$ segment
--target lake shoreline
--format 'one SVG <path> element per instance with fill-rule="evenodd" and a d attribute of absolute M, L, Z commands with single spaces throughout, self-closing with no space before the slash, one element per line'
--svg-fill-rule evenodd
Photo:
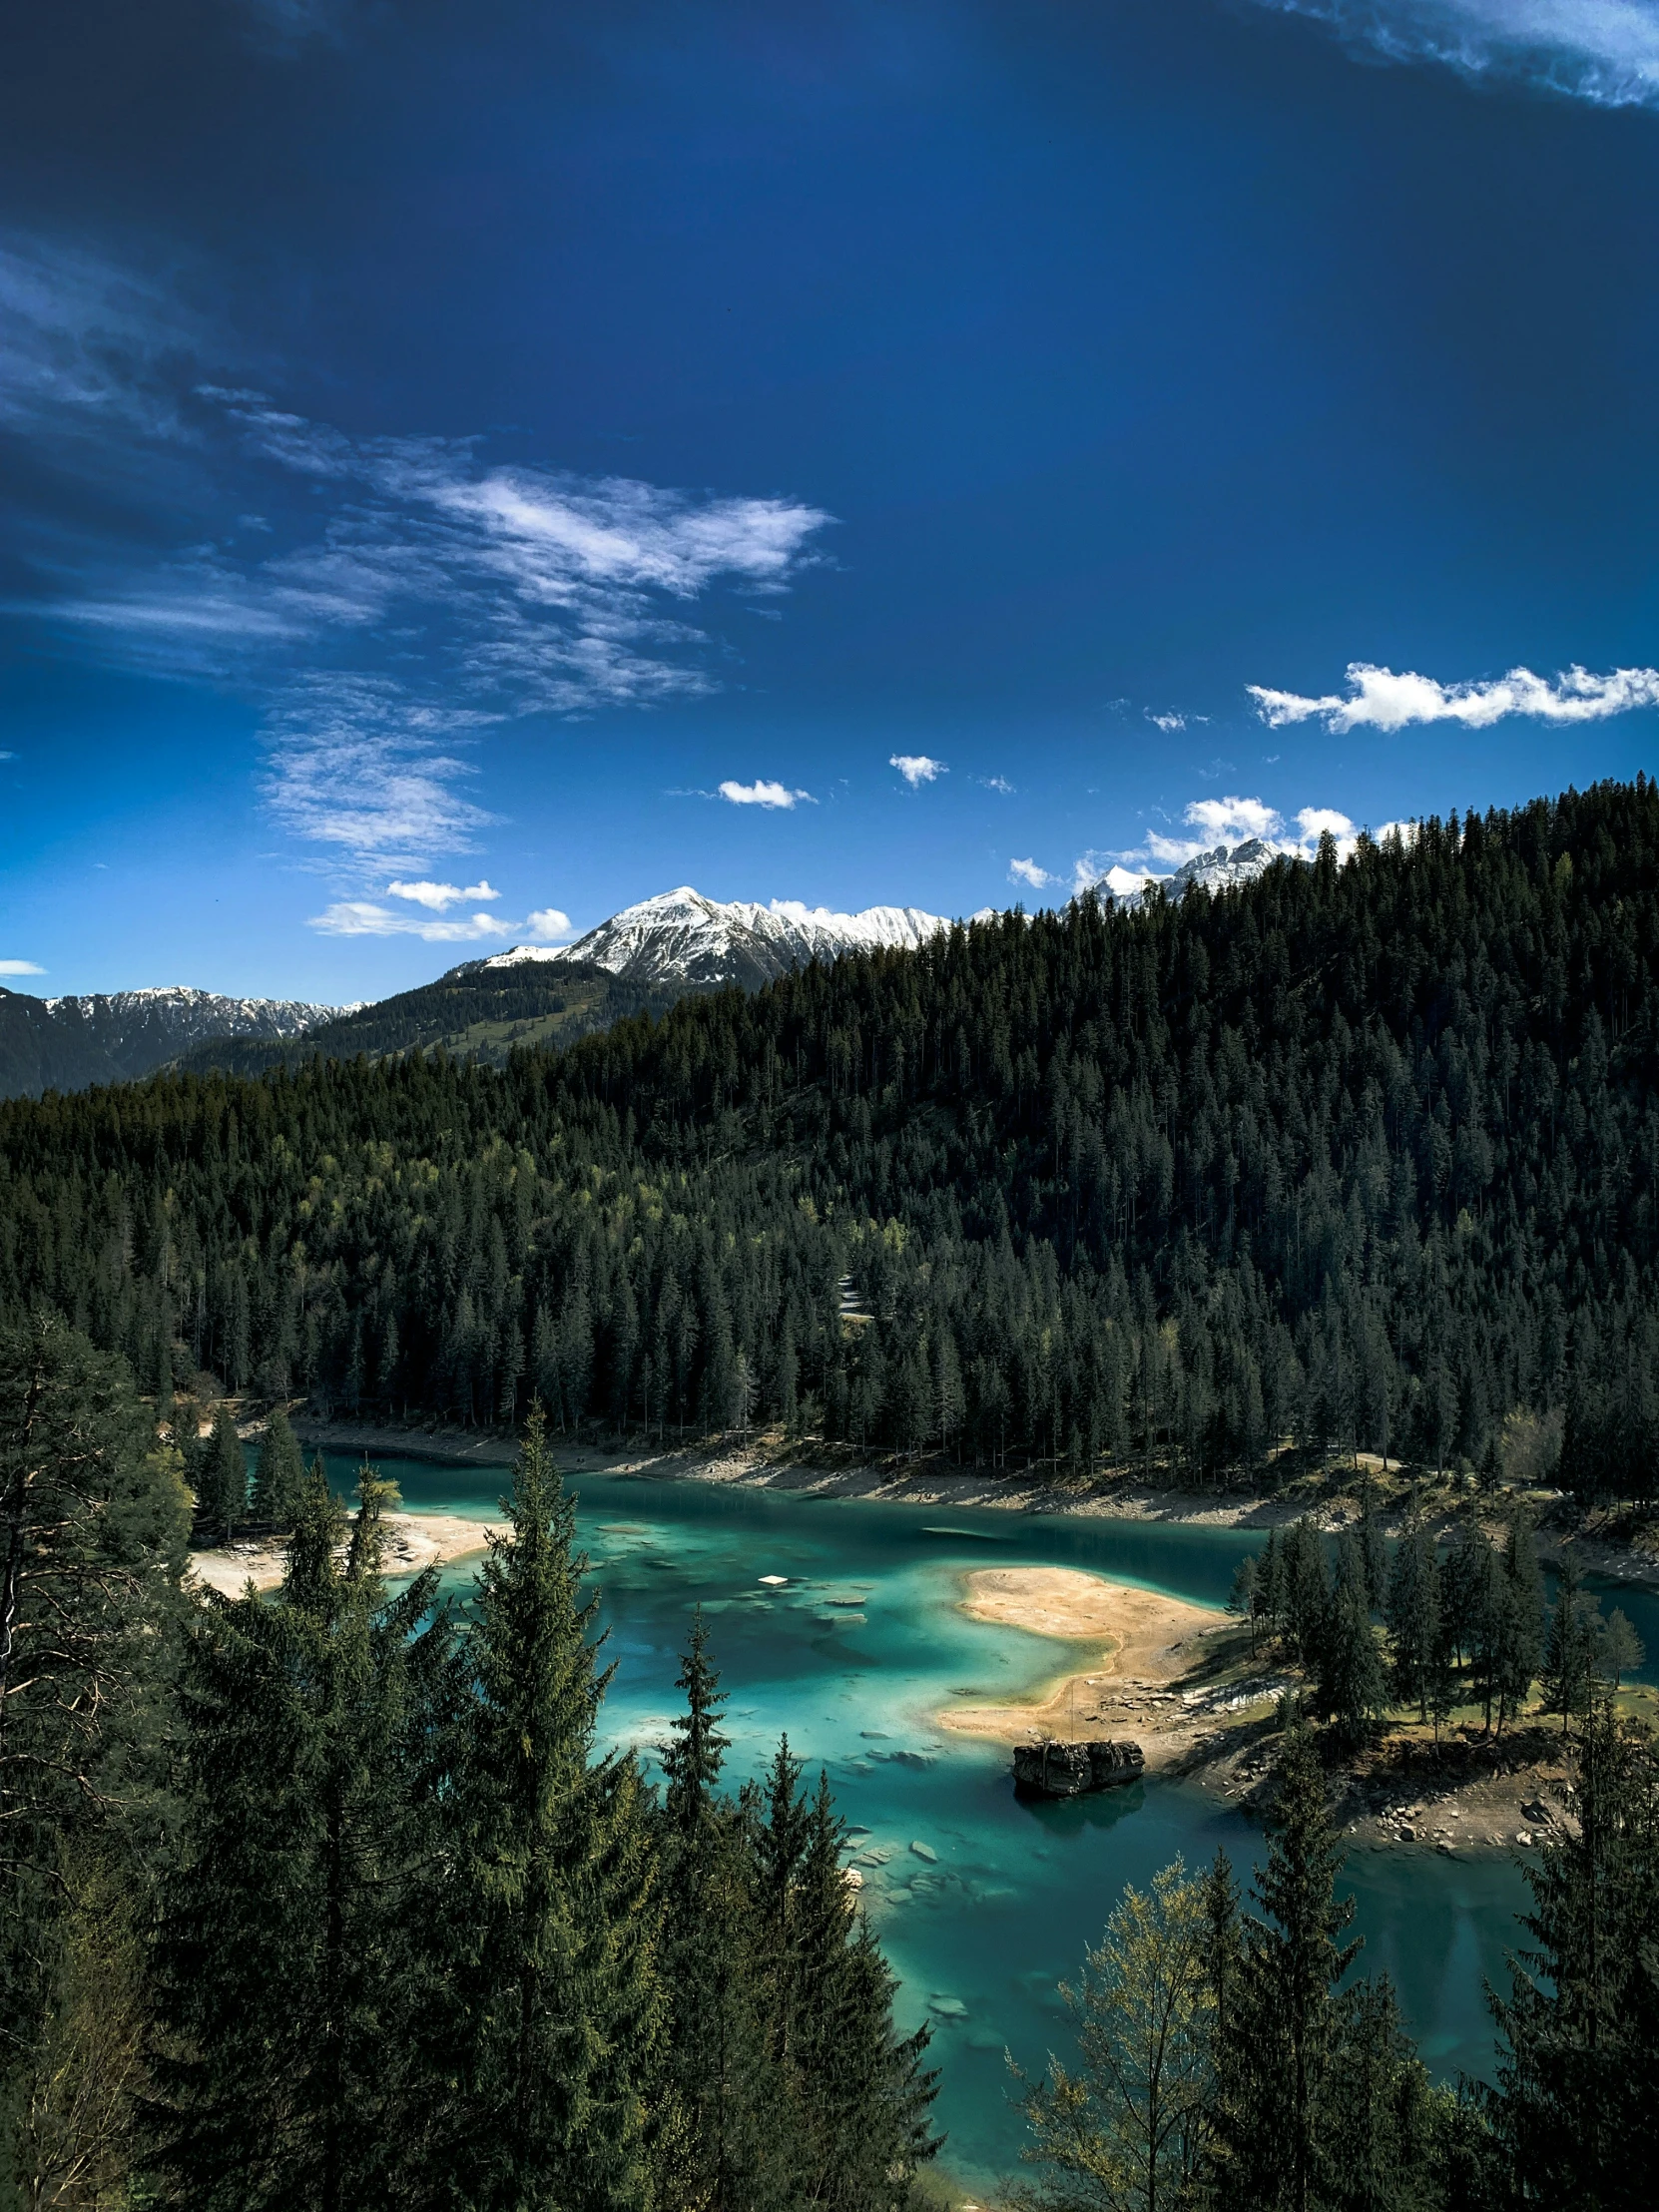
<path fill-rule="evenodd" d="M 561 1445 L 555 1438 L 552 1452 L 562 1475 L 589 1473 L 653 1481 L 692 1480 L 768 1489 L 796 1495 L 954 1508 L 971 1507 L 1019 1513 L 1268 1531 L 1305 1517 L 1332 1534 L 1356 1519 L 1359 1509 L 1351 1497 L 1318 1501 L 1252 1493 L 1193 1492 L 1122 1476 L 1072 1489 L 1030 1475 L 927 1469 L 907 1471 L 871 1464 L 830 1468 L 778 1458 L 759 1446 L 702 1446 L 644 1451 Z M 516 1431 L 318 1421 L 295 1415 L 294 1432 L 305 1445 L 343 1453 L 408 1457 L 443 1464 L 510 1469 L 518 1445 Z M 1581 1533 L 1558 1537 L 1540 1530 L 1540 1555 L 1553 1567 L 1568 1548 L 1582 1570 L 1607 1580 L 1659 1588 L 1659 1558 L 1628 1544 L 1609 1543 Z M 1386 1533 L 1398 1534 L 1399 1514 L 1383 1514 Z M 1430 1517 L 1438 1532 L 1452 1523 L 1449 1513 Z M 1502 1500 L 1486 1500 L 1488 1518 Z"/>

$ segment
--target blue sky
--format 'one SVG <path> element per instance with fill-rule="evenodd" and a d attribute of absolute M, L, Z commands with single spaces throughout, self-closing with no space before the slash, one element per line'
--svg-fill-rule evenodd
<path fill-rule="evenodd" d="M 67 0 L 11 27 L 0 138 L 0 975 L 42 993 L 169 982 L 333 1000 L 383 994 L 517 936 L 553 937 L 682 880 L 718 896 L 974 911 L 1259 830 L 1294 846 L 1331 819 L 1369 826 L 1655 768 L 1655 557 L 1659 547 L 1659 10 L 1651 0 L 1089 0 L 519 5 L 519 0 Z"/>

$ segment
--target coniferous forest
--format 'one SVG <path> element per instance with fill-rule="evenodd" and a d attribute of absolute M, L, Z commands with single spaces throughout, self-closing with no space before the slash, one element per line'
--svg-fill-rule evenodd
<path fill-rule="evenodd" d="M 145 1083 L 0 1107 L 0 2208 L 503 2212 L 898 2212 L 925 2192 L 937 2149 L 927 2037 L 895 2026 L 893 1977 L 843 1876 L 844 1834 L 827 1785 L 781 1745 L 759 1781 L 728 1774 L 718 1649 L 691 1621 L 659 1780 L 603 1743 L 606 1660 L 553 1447 L 585 1429 L 672 1440 L 756 1426 L 999 1468 L 1143 1461 L 1201 1483 L 1255 1476 L 1289 1443 L 1490 1469 L 1517 1419 L 1558 1438 L 1563 1479 L 1585 1499 L 1653 1495 L 1659 1151 L 1659 790 L 1642 779 L 1292 863 L 1221 895 L 979 922 L 915 953 L 859 956 L 488 1067 L 420 1053 Z M 1078 2058 L 1023 2083 L 1032 2206 L 1283 2212 L 1635 2208 L 1650 2197 L 1644 2129 L 1659 2071 L 1659 1775 L 1651 1739 L 1615 1715 L 1619 1658 L 1568 1580 L 1548 1613 L 1527 1519 L 1517 1511 L 1498 1551 L 1472 1531 L 1444 1557 L 1416 1526 L 1387 1554 L 1370 1522 L 1329 1559 L 1299 1523 L 1240 1581 L 1235 1608 L 1309 1677 L 1308 1709 L 1284 1712 L 1265 1859 L 1247 1896 L 1224 1864 L 1124 1892 L 1073 1992 Z M 1537 1850 L 1491 2085 L 1436 2086 L 1351 1940 L 1321 1760 L 1400 1701 L 1434 1722 L 1473 1694 L 1499 1733 L 1539 1677 L 1577 1742 L 1573 1818 Z M 282 1406 L 322 1413 L 424 1414 L 521 1428 L 505 1525 L 465 1606 L 383 1568 L 390 1488 L 367 1469 L 353 1517 L 302 1459 Z M 188 1546 L 251 1518 L 292 1531 L 280 1590 L 222 1599 L 187 1578 Z M 276 1406 L 252 1489 L 235 1420 L 174 1411 L 203 1378 Z"/>
<path fill-rule="evenodd" d="M 1339 865 L 1333 848 L 1217 895 L 981 921 L 911 953 L 867 954 L 625 1022 L 562 1052 L 520 1051 L 501 1070 L 421 1053 L 276 1069 L 258 1079 L 190 1075 L 0 1107 L 0 1314 L 58 1311 L 168 1400 L 180 1366 L 315 1410 L 517 1422 L 538 1397 L 557 1436 L 591 1424 L 668 1440 L 780 1420 L 792 1431 L 995 1467 L 1145 1459 L 1201 1481 L 1259 1465 L 1286 1440 L 1488 1469 L 1516 1412 L 1554 1424 L 1565 1480 L 1585 1496 L 1651 1497 L 1659 1470 L 1659 788 L 1641 778 L 1513 811 L 1430 823 Z"/>

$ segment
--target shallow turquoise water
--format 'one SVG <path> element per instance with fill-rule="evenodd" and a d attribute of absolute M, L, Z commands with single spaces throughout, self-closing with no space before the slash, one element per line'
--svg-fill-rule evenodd
<path fill-rule="evenodd" d="M 980 2187 L 1015 2165 L 1020 2139 L 1004 2052 L 1031 2069 L 1070 2041 L 1054 1983 L 1075 1972 L 1085 1942 L 1096 1940 L 1125 1881 L 1141 1883 L 1179 1853 L 1195 1868 L 1226 1848 L 1244 1882 L 1264 1848 L 1260 1830 L 1189 1784 L 1164 1780 L 1072 1805 L 1030 1806 L 1013 1798 L 1004 1752 L 940 1735 L 930 1717 L 956 1693 L 1004 1699 L 1062 1670 L 1067 1645 L 966 1620 L 954 1606 L 963 1569 L 990 1564 L 1078 1565 L 1201 1603 L 1222 1604 L 1239 1556 L 1262 1539 L 1236 1530 L 806 1499 L 762 1491 L 582 1474 L 572 1480 L 616 1671 L 603 1716 L 609 1737 L 651 1754 L 675 1710 L 674 1678 L 694 1606 L 703 1604 L 726 1689 L 731 1779 L 759 1770 L 786 1728 L 796 1754 L 827 1770 L 865 1863 L 864 1900 L 902 1983 L 897 2006 L 904 2026 L 932 2018 L 948 2169 Z M 1438 2072 L 1487 2071 L 1492 2051 L 1481 1979 L 1508 1985 L 1503 1955 L 1526 1892 L 1513 1864 L 1384 1851 L 1357 1853 L 1347 1872 L 1370 1971 L 1388 1970 L 1425 2056 Z M 411 1509 L 489 1517 L 508 1478 L 506 1471 L 382 1459 Z M 448 1579 L 463 1594 L 476 1562 L 461 1562 Z M 330 1471 L 348 1488 L 354 1462 L 339 1458 Z"/>

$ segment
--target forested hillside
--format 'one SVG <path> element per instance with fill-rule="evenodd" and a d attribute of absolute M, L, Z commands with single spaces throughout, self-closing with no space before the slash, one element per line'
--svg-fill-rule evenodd
<path fill-rule="evenodd" d="M 629 1015 L 665 1009 L 675 995 L 617 978 L 595 965 L 572 962 L 550 969 L 533 967 L 491 971 L 481 963 L 451 971 L 428 984 L 342 1014 L 290 1040 L 218 1039 L 197 1047 L 180 1061 L 185 1070 L 257 1075 L 279 1065 L 296 1066 L 317 1055 L 332 1058 L 375 1057 L 440 1047 L 453 1055 L 501 1065 L 515 1046 L 566 1044 Z"/>
<path fill-rule="evenodd" d="M 306 1064 L 252 1080 L 192 1076 L 0 1109 L 0 1311 L 57 1307 L 166 1393 L 179 1362 L 208 1366 L 231 1385 L 340 1409 L 427 1409 L 475 1421 L 519 1415 L 538 1392 L 558 1429 L 594 1420 L 672 1435 L 775 1418 L 874 1446 L 938 1446 L 979 1462 L 1172 1455 L 1200 1474 L 1259 1461 L 1282 1439 L 1489 1464 L 1519 1409 L 1534 1447 L 1564 1420 L 1567 1471 L 1587 1488 L 1654 1487 L 1659 988 L 1659 788 L 1641 778 L 1509 812 L 1425 824 L 1412 841 L 1276 864 L 1252 884 L 1118 913 L 1093 905 L 960 927 L 915 952 L 869 953 L 626 1022 L 561 1052 L 518 1051 L 501 1071 L 435 1057 Z M 870 1320 L 842 1313 L 846 1275 Z"/>

